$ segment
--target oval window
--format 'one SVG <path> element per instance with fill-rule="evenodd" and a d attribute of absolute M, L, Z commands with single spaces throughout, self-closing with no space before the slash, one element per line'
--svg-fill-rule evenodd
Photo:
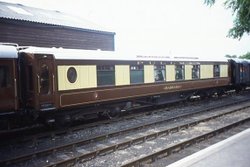
<path fill-rule="evenodd" d="M 75 68 L 74 67 L 70 67 L 67 72 L 67 76 L 68 80 L 70 83 L 74 83 L 76 81 L 77 77 L 77 72 Z"/>

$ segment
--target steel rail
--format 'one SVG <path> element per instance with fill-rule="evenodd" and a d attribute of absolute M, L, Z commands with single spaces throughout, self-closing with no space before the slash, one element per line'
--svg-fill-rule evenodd
<path fill-rule="evenodd" d="M 8 132 L 6 132 L 0 133 L 0 137 L 1 141 L 0 146 L 3 145 L 9 144 L 10 142 L 13 143 L 23 143 L 31 141 L 34 144 L 32 145 L 36 145 L 36 143 L 39 139 L 46 138 L 53 138 L 60 135 L 66 134 L 70 132 L 70 133 L 88 128 L 99 126 L 103 124 L 106 124 L 116 122 L 123 120 L 130 119 L 138 116 L 145 115 L 149 113 L 155 113 L 160 112 L 158 109 L 154 111 L 144 112 L 141 115 L 141 112 L 136 114 L 126 116 L 118 119 L 112 120 L 104 120 L 92 123 L 90 123 L 73 127 L 70 127 L 70 129 L 62 129 L 54 131 L 44 132 L 42 133 L 29 136 L 23 136 L 21 140 L 19 139 L 21 138 L 16 138 L 9 140 L 9 136 L 7 141 L 5 137 L 3 141 L 2 142 L 1 136 L 8 135 Z M 213 107 L 218 108 L 228 106 L 234 104 L 242 103 L 246 101 L 250 100 L 250 98 L 246 98 L 233 102 L 229 102 L 221 106 L 220 104 Z M 208 108 L 208 110 L 211 110 L 215 108 L 213 108 Z M 34 127 L 31 131 L 35 131 Z M 134 109 L 136 110 L 140 109 L 138 108 Z M 25 134 L 25 132 L 22 132 L 22 134 Z M 139 107 L 142 108 L 146 108 L 144 107 Z M 11 132 L 14 133 L 15 133 L 15 131 Z M 40 126 L 37 128 L 41 128 Z M 8 141 L 8 143 L 5 142 Z"/>
<path fill-rule="evenodd" d="M 202 135 L 197 136 L 187 140 L 171 146 L 169 146 L 161 150 L 148 155 L 142 157 L 127 163 L 122 165 L 121 167 L 138 167 L 143 164 L 153 162 L 156 160 L 162 158 L 160 157 L 164 157 L 168 156 L 174 152 L 178 151 L 187 147 L 191 145 L 202 141 L 217 135 L 227 130 L 249 121 L 250 121 L 250 117 L 244 119 L 226 126 L 218 129 L 211 132 L 206 133 Z"/>
<path fill-rule="evenodd" d="M 21 143 L 31 141 L 36 141 L 42 138 L 52 138 L 57 135 L 60 135 L 67 134 L 69 131 L 72 132 L 78 131 L 83 129 L 88 128 L 99 126 L 103 124 L 107 124 L 109 123 L 116 122 L 120 121 L 124 119 L 129 119 L 138 116 L 147 114 L 152 112 L 152 111 L 148 111 L 150 112 L 142 113 L 140 112 L 135 114 L 122 117 L 117 119 L 107 120 L 103 120 L 82 125 L 74 126 L 75 127 L 70 127 L 70 129 L 60 129 L 55 131 L 41 132 L 43 133 L 27 136 L 21 136 L 21 135 L 19 136 L 23 138 L 21 139 L 14 138 L 11 142 L 16 142 Z M 25 128 L 22 128 L 21 127 L 20 132 L 19 131 L 15 129 L 10 132 L 11 133 L 10 135 L 8 131 L 0 131 L 0 142 L 1 140 L 0 147 L 1 145 L 5 145 L 8 143 L 5 143 L 6 139 L 6 137 L 4 139 L 3 136 L 10 136 L 12 134 L 20 133 L 25 134 Z M 142 109 L 144 109 L 151 106 L 145 106 L 141 107 L 135 108 L 135 110 Z M 30 130 L 35 131 L 35 129 L 33 128 L 31 129 L 27 129 Z M 7 140 L 9 144 L 9 142 L 11 141 Z M 37 127 L 40 128 L 41 128 L 41 126 Z M 153 112 L 157 112 L 158 111 L 154 111 Z"/>
<path fill-rule="evenodd" d="M 146 135 L 133 139 L 132 139 L 128 141 L 122 142 L 118 144 L 114 144 L 105 148 L 98 149 L 94 151 L 84 154 L 66 160 L 62 160 L 58 162 L 47 165 L 44 167 L 52 167 L 59 166 L 72 165 L 77 162 L 79 161 L 84 162 L 88 160 L 90 160 L 98 156 L 98 155 L 102 155 L 110 153 L 115 151 L 119 149 L 124 149 L 132 145 L 142 143 L 148 140 L 154 139 L 160 136 L 165 136 L 171 133 L 176 132 L 177 132 L 182 129 L 186 129 L 190 127 L 194 126 L 202 122 L 205 122 L 219 117 L 237 112 L 240 110 L 242 110 L 250 107 L 250 106 L 245 106 L 245 107 L 216 115 L 206 118 L 198 120 L 184 124 L 171 128 L 166 129 L 158 132 L 156 132 Z"/>
<path fill-rule="evenodd" d="M 22 136 L 24 134 L 25 134 L 25 130 L 24 128 L 20 129 L 23 131 L 19 132 L 15 130 L 11 131 L 12 135 L 17 132 L 17 133 L 21 134 L 22 137 L 20 140 L 20 138 L 16 138 L 9 140 L 9 139 L 13 137 L 8 137 L 6 141 L 6 137 L 2 137 L 4 136 L 10 136 L 8 132 L 6 131 L 0 132 L 0 142 L 1 140 L 0 146 L 3 145 L 9 144 L 10 142 L 13 143 L 23 143 L 27 142 L 32 141 L 33 145 L 36 145 L 36 143 L 39 139 L 46 138 L 53 138 L 53 137 L 69 133 L 70 132 L 71 133 L 77 131 L 79 131 L 83 129 L 99 126 L 103 124 L 106 124 L 116 122 L 123 120 L 129 119 L 150 113 L 155 113 L 159 112 L 157 108 L 156 110 L 152 111 L 146 112 L 141 113 L 141 112 L 135 114 L 122 117 L 122 118 L 110 120 L 104 120 L 92 123 L 71 127 L 69 128 L 71 129 L 62 129 L 54 131 L 44 132 L 42 132 L 42 133 L 29 136 Z M 245 98 L 247 99 L 242 99 L 233 103 L 234 104 L 241 103 L 250 100 L 250 98 Z M 144 106 L 142 107 L 135 108 L 135 110 L 142 109 L 147 109 L 153 106 Z M 225 106 L 233 104 L 229 102 L 229 103 L 223 105 Z M 35 132 L 35 130 L 33 127 L 30 131 Z M 38 126 L 39 129 L 43 128 L 40 126 Z M 220 107 L 220 105 L 216 106 L 214 107 Z M 8 141 L 8 143 L 5 142 Z"/>
<path fill-rule="evenodd" d="M 30 128 L 25 127 L 18 129 L 14 129 L 10 131 L 1 131 L 0 129 L 0 146 L 3 145 L 9 144 L 10 142 L 13 143 L 23 143 L 27 142 L 32 141 L 33 144 L 36 145 L 36 141 L 43 138 L 52 138 L 55 136 L 66 134 L 69 132 L 73 132 L 81 130 L 87 128 L 89 128 L 97 126 L 104 124 L 115 122 L 122 120 L 130 119 L 136 117 L 150 113 L 154 113 L 159 112 L 158 109 L 154 110 L 155 111 L 143 112 L 143 113 L 139 111 L 136 110 L 146 109 L 146 110 L 153 106 L 146 106 L 137 107 L 134 109 L 137 113 L 136 114 L 128 115 L 118 119 L 106 120 L 102 120 L 97 122 L 80 125 L 72 127 L 69 128 L 71 129 L 62 129 L 51 132 L 52 131 L 47 132 L 43 132 L 38 134 L 31 134 L 33 135 L 28 134 L 30 130 L 32 133 L 37 132 L 35 127 L 28 129 Z M 43 130 L 41 131 L 45 131 L 44 127 L 40 125 L 40 126 L 37 127 L 38 131 Z M 240 101 L 238 102 L 241 102 L 249 100 L 249 98 L 247 98 Z M 21 136 L 18 139 L 17 136 Z"/>
<path fill-rule="evenodd" d="M 40 150 L 26 154 L 14 157 L 0 161 L 0 165 L 3 164 L 12 164 L 20 162 L 31 159 L 35 157 L 37 157 L 47 155 L 51 153 L 65 149 L 75 148 L 76 146 L 80 146 L 86 144 L 88 144 L 95 141 L 98 141 L 117 136 L 123 134 L 149 127 L 155 125 L 160 124 L 178 119 L 188 117 L 207 111 L 218 109 L 217 106 L 213 106 L 212 108 L 200 110 L 192 113 L 183 114 L 179 116 L 170 118 L 163 119 L 159 121 L 155 121 L 150 123 L 144 124 L 130 128 L 118 131 L 112 132 L 108 134 L 101 135 L 87 139 L 82 140 L 75 142 L 70 143 L 46 149 Z M 189 123 L 172 128 L 168 129 L 161 133 L 159 132 L 140 138 L 130 141 L 119 144 L 120 145 L 116 144 L 112 146 L 109 147 L 111 148 L 106 148 L 98 150 L 92 153 L 89 153 L 83 156 L 87 159 L 94 156 L 95 157 L 100 154 L 111 151 L 118 148 L 127 147 L 132 144 L 140 142 L 144 142 L 147 139 L 164 134 L 168 134 L 170 132 L 174 132 L 186 127 L 193 126 L 199 123 L 204 121 L 209 120 L 209 117 L 205 119 L 192 122 L 194 123 Z M 248 107 L 250 107 L 250 104 L 246 104 L 245 106 L 241 106 L 229 112 L 223 113 L 211 118 L 210 119 L 211 119 L 235 112 L 239 111 L 240 109 L 244 109 Z M 224 107 L 225 107 L 224 104 L 223 106 L 219 106 L 219 108 Z M 227 107 L 230 104 L 226 104 Z M 83 159 L 82 155 L 80 159 Z"/>

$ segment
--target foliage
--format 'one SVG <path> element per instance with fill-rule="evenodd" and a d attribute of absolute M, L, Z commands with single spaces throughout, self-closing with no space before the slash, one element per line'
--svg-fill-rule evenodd
<path fill-rule="evenodd" d="M 244 59 L 250 59 L 250 52 L 247 52 L 247 53 L 241 56 L 239 56 L 239 58 Z"/>
<path fill-rule="evenodd" d="M 235 15 L 233 28 L 230 29 L 228 35 L 230 37 L 241 39 L 244 33 L 249 34 L 250 34 L 250 0 L 225 0 L 224 4 L 227 9 L 231 9 L 233 13 L 233 15 Z M 215 2 L 215 0 L 204 0 L 204 3 L 209 6 L 212 6 Z"/>
<path fill-rule="evenodd" d="M 225 55 L 226 58 L 237 58 L 237 55 Z"/>

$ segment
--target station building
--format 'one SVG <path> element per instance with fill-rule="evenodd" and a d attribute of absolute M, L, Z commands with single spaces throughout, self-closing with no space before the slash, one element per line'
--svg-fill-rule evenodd
<path fill-rule="evenodd" d="M 30 7 L 25 6 L 20 4 L 15 4 L 3 2 L 0 2 L 0 42 L 7 43 L 16 43 L 21 46 L 55 47 L 69 48 L 74 49 L 98 50 L 111 51 L 115 51 L 114 41 L 115 33 L 108 30 L 87 20 L 66 14 L 62 12 L 58 11 L 54 11 L 41 9 Z"/>

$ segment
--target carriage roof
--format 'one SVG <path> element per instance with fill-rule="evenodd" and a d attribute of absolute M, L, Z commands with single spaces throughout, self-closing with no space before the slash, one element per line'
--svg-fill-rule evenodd
<path fill-rule="evenodd" d="M 7 45 L 0 45 L 0 58 L 13 58 L 11 59 L 16 58 L 18 58 L 18 55 L 17 50 L 15 46 Z"/>
<path fill-rule="evenodd" d="M 52 48 L 30 47 L 29 47 L 21 51 L 24 52 L 36 54 L 53 54 L 55 58 L 55 59 L 64 60 L 115 60 L 120 61 L 118 60 L 125 61 L 179 61 L 206 62 L 227 62 L 229 61 L 225 58 L 205 58 L 193 57 L 177 56 L 161 55 L 157 56 L 151 55 L 140 55 L 127 52 L 108 51 L 94 50 L 86 50 L 74 49 Z"/>
<path fill-rule="evenodd" d="M 225 58 L 206 58 L 192 57 L 188 57 L 177 55 L 178 56 L 160 55 L 140 55 L 128 52 L 107 51 L 95 50 L 88 50 L 72 49 L 54 48 L 32 47 L 18 47 L 11 45 L 0 45 L 0 58 L 18 58 L 18 52 L 20 53 L 43 54 L 49 54 L 53 55 L 56 60 L 103 60 L 126 61 L 162 61 L 185 62 L 223 62 L 227 63 L 229 61 Z"/>

